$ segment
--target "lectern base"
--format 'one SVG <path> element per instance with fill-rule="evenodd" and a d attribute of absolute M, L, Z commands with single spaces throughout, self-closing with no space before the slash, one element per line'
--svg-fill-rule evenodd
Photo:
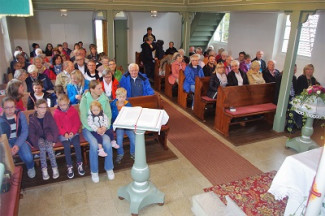
<path fill-rule="evenodd" d="M 288 147 L 293 149 L 300 153 L 300 152 L 304 152 L 312 149 L 320 147 L 312 140 L 310 139 L 305 139 L 302 137 L 297 137 L 286 141 L 286 147 Z"/>
<path fill-rule="evenodd" d="M 149 180 L 148 182 L 148 187 L 143 190 L 140 191 L 134 188 L 134 182 L 131 183 L 118 189 L 118 196 L 120 200 L 125 199 L 129 201 L 130 203 L 130 211 L 132 215 L 138 215 L 139 210 L 148 205 L 156 203 L 160 205 L 164 205 L 164 194 L 157 189 Z"/>

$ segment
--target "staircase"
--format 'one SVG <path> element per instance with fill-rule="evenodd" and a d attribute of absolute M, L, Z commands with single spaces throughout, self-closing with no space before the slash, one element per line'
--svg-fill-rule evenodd
<path fill-rule="evenodd" d="M 224 15 L 224 13 L 196 13 L 191 25 L 190 42 L 190 46 L 199 47 L 203 48 L 204 50 L 207 46 L 210 40 L 222 19 Z"/>

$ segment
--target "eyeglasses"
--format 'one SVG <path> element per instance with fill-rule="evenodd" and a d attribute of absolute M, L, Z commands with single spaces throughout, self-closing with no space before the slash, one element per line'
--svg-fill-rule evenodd
<path fill-rule="evenodd" d="M 2 109 L 6 110 L 15 109 L 15 106 L 11 106 L 13 107 L 5 107 Z"/>

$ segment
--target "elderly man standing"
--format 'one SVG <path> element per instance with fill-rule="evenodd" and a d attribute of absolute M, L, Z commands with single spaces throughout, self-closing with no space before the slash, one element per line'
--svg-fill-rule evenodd
<path fill-rule="evenodd" d="M 120 87 L 126 88 L 127 92 L 127 97 L 135 97 L 140 96 L 153 95 L 154 91 L 151 87 L 148 79 L 145 74 L 139 73 L 139 67 L 136 63 L 131 63 L 128 68 L 129 71 L 125 73 L 122 77 L 120 81 Z"/>
<path fill-rule="evenodd" d="M 260 70 L 261 72 L 265 70 L 266 68 L 266 62 L 262 59 L 264 55 L 264 52 L 262 51 L 257 51 L 256 56 L 257 57 L 253 59 L 252 62 L 257 61 L 259 61 L 261 66 Z"/>
<path fill-rule="evenodd" d="M 63 71 L 57 75 L 55 85 L 62 85 L 66 92 L 66 86 L 71 80 L 70 73 L 74 70 L 74 66 L 72 62 L 70 61 L 65 61 L 63 64 Z"/>
<path fill-rule="evenodd" d="M 267 63 L 267 68 L 261 73 L 263 73 L 263 77 L 266 83 L 276 82 L 277 78 L 280 76 L 280 72 L 276 69 L 275 68 L 275 61 L 273 60 L 269 60 Z"/>

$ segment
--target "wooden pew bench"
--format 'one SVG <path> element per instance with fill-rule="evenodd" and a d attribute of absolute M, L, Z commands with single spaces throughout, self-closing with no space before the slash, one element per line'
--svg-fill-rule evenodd
<path fill-rule="evenodd" d="M 207 93 L 209 87 L 210 77 L 206 77 L 200 78 L 201 77 L 196 77 L 195 82 L 194 105 L 194 107 L 193 111 L 194 115 L 198 117 L 201 120 L 205 121 L 204 116 L 205 109 L 208 104 L 214 104 L 216 103 L 216 99 L 212 99 L 207 96 L 206 97 Z"/>
<path fill-rule="evenodd" d="M 132 106 L 140 106 L 144 108 L 161 109 L 163 109 L 160 96 L 157 94 L 156 94 L 148 96 L 132 97 L 128 99 Z M 163 125 L 161 128 L 160 135 L 156 132 L 146 131 L 146 134 L 152 134 L 156 137 L 158 141 L 162 146 L 165 150 L 168 150 L 167 143 L 167 138 L 169 130 L 169 128 L 168 123 L 167 125 Z"/>
<path fill-rule="evenodd" d="M 183 90 L 183 86 L 185 79 L 185 75 L 183 70 L 181 70 L 179 71 L 179 75 L 178 92 L 178 100 L 177 100 L 179 105 L 183 108 L 186 109 L 187 107 L 187 101 L 188 93 L 187 93 Z"/>
<path fill-rule="evenodd" d="M 162 82 L 164 81 L 165 77 L 164 75 L 160 75 L 159 72 L 160 64 L 160 60 L 156 60 L 155 62 L 154 73 L 154 89 L 157 91 L 161 91 L 162 87 Z"/>
<path fill-rule="evenodd" d="M 89 144 L 85 139 L 83 136 L 82 131 L 82 124 L 80 127 L 79 133 L 81 150 L 83 155 L 84 164 L 87 165 L 88 165 L 87 152 L 87 148 L 89 145 Z M 58 142 L 54 145 L 53 150 L 55 151 L 59 151 L 64 150 L 64 147 L 62 143 L 60 142 Z M 29 115 L 35 112 L 35 110 L 29 110 L 22 112 L 24 113 L 26 117 L 28 122 L 29 122 Z M 35 155 L 35 154 L 39 154 L 39 150 L 31 146 L 32 154 Z M 57 108 L 53 107 L 49 108 L 53 116 L 53 114 L 55 109 Z M 73 105 L 76 109 L 79 113 L 79 105 Z M 73 148 L 73 145 L 71 145 L 71 148 Z M 34 159 L 37 161 L 40 159 Z M 63 154 L 62 156 L 64 156 Z"/>
<path fill-rule="evenodd" d="M 251 85 L 223 87 L 219 87 L 218 90 L 217 102 L 215 120 L 214 128 L 223 135 L 227 137 L 229 136 L 229 125 L 234 124 L 238 124 L 247 121 L 252 121 L 250 120 L 246 120 L 242 121 L 232 122 L 232 119 L 259 115 L 263 115 L 268 122 L 272 124 L 276 107 L 273 103 L 275 87 L 275 83 L 269 83 L 267 84 Z M 229 107 L 233 107 L 237 110 L 235 112 L 231 112 Z"/>
<path fill-rule="evenodd" d="M 173 85 L 170 84 L 168 78 L 171 74 L 172 70 L 171 72 L 171 65 L 169 64 L 166 65 L 165 74 L 165 87 L 164 91 L 166 96 L 170 98 L 174 97 L 173 96 L 172 93 L 172 89 Z"/>

